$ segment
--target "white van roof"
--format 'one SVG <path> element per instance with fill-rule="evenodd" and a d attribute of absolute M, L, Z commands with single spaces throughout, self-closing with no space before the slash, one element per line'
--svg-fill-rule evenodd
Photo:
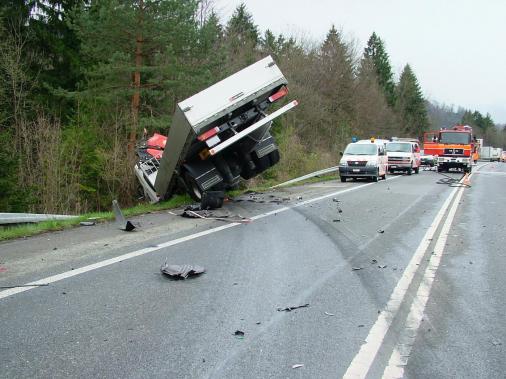
<path fill-rule="evenodd" d="M 355 143 L 364 144 L 371 144 L 382 145 L 390 141 L 386 140 L 380 139 L 375 139 L 374 142 L 371 142 L 371 140 L 360 140 Z"/>

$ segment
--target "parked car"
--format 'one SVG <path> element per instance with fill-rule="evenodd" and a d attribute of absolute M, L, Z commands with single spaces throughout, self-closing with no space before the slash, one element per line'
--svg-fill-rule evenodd
<path fill-rule="evenodd" d="M 387 159 L 384 141 L 372 139 L 370 140 L 362 140 L 349 144 L 342 154 L 342 158 L 339 164 L 339 172 L 342 183 L 346 181 L 348 177 L 355 178 L 368 178 L 377 182 L 379 178 L 386 179 L 387 167 Z"/>
<path fill-rule="evenodd" d="M 419 167 L 421 166 L 420 151 L 420 147 L 418 142 L 405 139 L 398 139 L 386 144 L 386 150 L 388 158 L 388 170 L 391 174 L 395 171 L 403 171 L 410 175 L 414 172 L 415 174 L 419 174 Z"/>
<path fill-rule="evenodd" d="M 422 166 L 431 167 L 435 167 L 435 166 L 437 163 L 437 157 L 433 156 L 433 155 L 421 153 L 421 164 Z"/>

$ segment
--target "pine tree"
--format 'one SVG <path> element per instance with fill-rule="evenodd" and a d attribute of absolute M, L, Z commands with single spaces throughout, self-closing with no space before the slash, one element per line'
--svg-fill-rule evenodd
<path fill-rule="evenodd" d="M 253 16 L 247 11 L 245 3 L 241 3 L 235 10 L 233 14 L 227 24 L 226 32 L 227 36 L 232 38 L 236 38 L 239 44 L 248 44 L 252 43 L 254 47 L 259 41 L 259 34 L 258 27 L 254 24 L 253 20 Z"/>
<path fill-rule="evenodd" d="M 321 93 L 327 96 L 333 103 L 332 108 L 346 118 L 351 119 L 353 114 L 354 108 L 353 104 L 354 100 L 354 69 L 352 52 L 349 46 L 345 43 L 341 34 L 337 30 L 333 24 L 320 48 L 319 56 L 320 66 L 324 74 L 320 75 L 320 81 L 319 86 Z"/>
<path fill-rule="evenodd" d="M 423 137 L 423 132 L 427 130 L 429 124 L 427 112 L 423 95 L 417 79 L 408 63 L 403 69 L 397 89 L 397 102 L 396 107 L 400 115 L 403 125 L 404 133 L 421 138 Z"/>
<path fill-rule="evenodd" d="M 196 17 L 197 0 L 182 1 L 174 0 L 159 1 L 147 0 L 124 1 L 118 0 L 101 0 L 80 8 L 75 14 L 73 26 L 82 42 L 83 59 L 89 68 L 86 73 L 86 90 L 81 94 L 95 101 L 99 100 L 107 107 L 129 104 L 132 127 L 130 135 L 130 147 L 133 148 L 139 127 L 157 128 L 162 120 L 166 125 L 168 116 L 172 113 L 176 99 L 192 93 L 193 89 L 186 79 L 194 68 L 192 60 L 198 46 L 198 29 Z M 152 115 L 158 115 L 157 120 Z"/>
<path fill-rule="evenodd" d="M 373 62 L 378 77 L 378 81 L 384 92 L 388 103 L 390 106 L 394 106 L 396 101 L 395 86 L 393 78 L 393 74 L 388 55 L 383 42 L 380 37 L 374 32 L 369 39 L 366 47 L 364 51 L 364 58 L 369 59 Z"/>

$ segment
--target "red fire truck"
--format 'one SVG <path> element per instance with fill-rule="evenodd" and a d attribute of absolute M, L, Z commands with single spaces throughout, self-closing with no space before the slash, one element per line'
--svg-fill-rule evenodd
<path fill-rule="evenodd" d="M 448 171 L 452 168 L 458 169 L 468 173 L 472 171 L 473 155 L 476 151 L 477 143 L 470 126 L 466 125 L 457 125 L 447 129 L 442 129 L 438 131 L 432 131 L 424 133 L 424 153 L 427 154 L 437 156 L 438 172 Z"/>

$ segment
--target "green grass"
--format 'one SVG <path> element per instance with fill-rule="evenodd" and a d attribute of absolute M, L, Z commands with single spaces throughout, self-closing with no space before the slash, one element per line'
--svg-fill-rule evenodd
<path fill-rule="evenodd" d="M 58 221 L 45 221 L 39 223 L 0 227 L 0 241 L 32 236 L 46 232 L 63 230 L 77 226 L 82 221 L 96 220 L 96 222 L 102 222 L 115 219 L 113 212 L 95 212 L 81 215 L 75 219 Z M 177 195 L 168 200 L 155 204 L 148 204 L 142 203 L 130 208 L 122 209 L 123 214 L 127 217 L 179 207 L 185 205 L 190 204 L 194 201 L 187 195 Z M 278 183 L 274 179 L 269 179 L 254 187 L 230 191 L 226 192 L 229 197 L 235 197 L 239 196 L 247 191 L 265 192 Z M 282 187 L 283 188 L 296 186 L 304 184 L 328 181 L 338 179 L 339 175 L 326 175 L 308 179 L 306 180 Z"/>
<path fill-rule="evenodd" d="M 81 215 L 72 220 L 50 221 L 46 221 L 38 223 L 12 226 L 6 226 L 0 229 L 0 241 L 30 236 L 40 234 L 45 232 L 62 230 L 74 227 L 83 221 L 95 220 L 97 222 L 102 222 L 115 219 L 113 212 L 94 212 Z M 122 209 L 123 214 L 127 217 L 179 207 L 193 202 L 188 195 L 177 195 L 168 200 L 155 204 L 139 204 L 131 208 Z"/>

